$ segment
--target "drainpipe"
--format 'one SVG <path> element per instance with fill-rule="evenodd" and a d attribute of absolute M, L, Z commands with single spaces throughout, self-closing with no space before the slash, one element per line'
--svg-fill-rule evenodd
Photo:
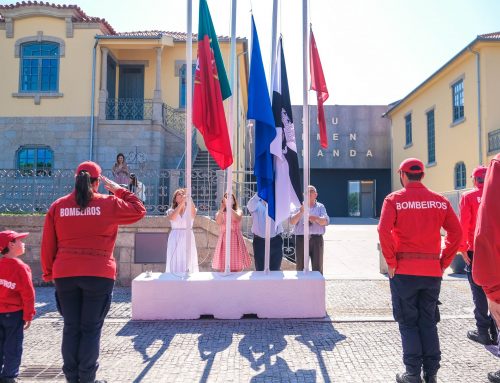
<path fill-rule="evenodd" d="M 92 67 L 92 74 L 91 97 L 91 107 L 90 126 L 89 149 L 89 160 L 92 160 L 93 155 L 94 123 L 94 115 L 95 93 L 95 80 L 96 58 L 96 50 L 99 39 L 97 35 L 95 38 L 95 43 L 93 48 Z"/>
<path fill-rule="evenodd" d="M 481 114 L 481 95 L 480 90 L 481 92 L 480 83 L 480 56 L 479 52 L 475 51 L 469 47 L 468 50 L 476 56 L 476 64 L 477 86 L 477 97 L 478 119 L 478 141 L 479 165 L 483 165 L 483 159 L 482 138 Z"/>

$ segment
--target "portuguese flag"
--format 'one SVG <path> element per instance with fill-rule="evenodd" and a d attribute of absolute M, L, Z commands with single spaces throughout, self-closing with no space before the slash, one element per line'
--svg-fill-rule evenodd
<path fill-rule="evenodd" d="M 231 165 L 233 161 L 232 150 L 230 144 L 227 126 L 223 104 L 223 100 L 231 96 L 231 92 L 216 35 L 206 0 L 200 0 L 197 63 L 194 82 L 193 113 L 193 123 L 202 135 L 209 152 L 221 169 L 225 169 Z"/>

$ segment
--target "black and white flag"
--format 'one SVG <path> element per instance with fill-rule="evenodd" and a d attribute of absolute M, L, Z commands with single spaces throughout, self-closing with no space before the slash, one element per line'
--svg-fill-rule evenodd
<path fill-rule="evenodd" d="M 285 61 L 282 45 L 282 38 L 280 37 L 278 44 L 276 57 L 274 63 L 272 73 L 272 85 L 273 89 L 272 106 L 276 128 L 276 137 L 271 144 L 271 152 L 274 156 L 275 174 L 275 193 L 276 197 L 275 214 L 276 215 L 275 222 L 278 224 L 288 219 L 292 210 L 301 206 L 303 200 L 302 196 L 300 178 L 297 148 L 287 76 Z"/>

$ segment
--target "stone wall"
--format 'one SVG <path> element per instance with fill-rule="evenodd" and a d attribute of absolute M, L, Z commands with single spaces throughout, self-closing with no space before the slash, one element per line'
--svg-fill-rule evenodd
<path fill-rule="evenodd" d="M 132 169 L 140 169 L 158 170 L 166 168 L 176 168 L 184 152 L 184 137 L 177 132 L 166 128 L 149 120 L 139 121 L 99 121 L 95 118 L 93 149 L 93 159 L 99 163 L 103 169 L 111 169 L 119 152 L 124 153 L 131 164 Z M 54 169 L 73 169 L 81 162 L 89 159 L 90 116 L 86 117 L 0 117 L 0 138 L 3 149 L 0 153 L 0 169 L 16 169 L 16 152 L 23 146 L 47 146 L 52 149 L 54 156 L 53 165 Z"/>
<path fill-rule="evenodd" d="M 0 120 L 0 138 L 3 150 L 0 153 L 0 168 L 7 169 L 12 169 L 16 168 L 16 152 L 22 146 L 48 146 L 54 151 L 54 169 L 74 168 L 79 163 L 88 159 L 89 151 L 90 117 L 2 117 Z"/>
<path fill-rule="evenodd" d="M 134 224 L 120 227 L 115 247 L 114 253 L 117 263 L 117 284 L 124 286 L 130 286 L 132 279 L 148 269 L 157 272 L 164 272 L 166 262 L 150 264 L 134 264 L 135 233 L 155 233 L 162 232 L 167 233 L 170 229 L 169 223 L 164 216 L 158 217 L 149 216 Z M 45 216 L 0 216 L 0 230 L 14 230 L 20 232 L 31 232 L 25 240 L 26 246 L 26 254 L 22 256 L 22 260 L 31 266 L 35 286 L 42 284 L 40 260 L 40 246 Z M 218 235 L 218 227 L 214 221 L 204 216 L 197 216 L 194 223 L 194 230 L 200 267 L 200 271 L 212 271 L 211 266 L 212 258 Z M 294 270 L 295 265 L 283 259 L 282 268 L 286 270 Z M 245 239 L 247 248 L 253 259 L 253 251 L 250 239 Z M 250 269 L 254 270 L 253 261 Z"/>

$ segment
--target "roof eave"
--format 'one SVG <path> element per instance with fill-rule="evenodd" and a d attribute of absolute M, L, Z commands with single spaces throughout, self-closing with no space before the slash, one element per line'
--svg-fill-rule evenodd
<path fill-rule="evenodd" d="M 383 117 L 390 116 L 392 112 L 404 103 L 409 98 L 416 93 L 436 76 L 440 73 L 453 62 L 470 49 L 478 42 L 499 42 L 500 38 L 484 38 L 479 36 L 475 39 L 460 51 L 430 76 L 423 82 L 408 94 L 395 105 L 386 112 Z"/>

